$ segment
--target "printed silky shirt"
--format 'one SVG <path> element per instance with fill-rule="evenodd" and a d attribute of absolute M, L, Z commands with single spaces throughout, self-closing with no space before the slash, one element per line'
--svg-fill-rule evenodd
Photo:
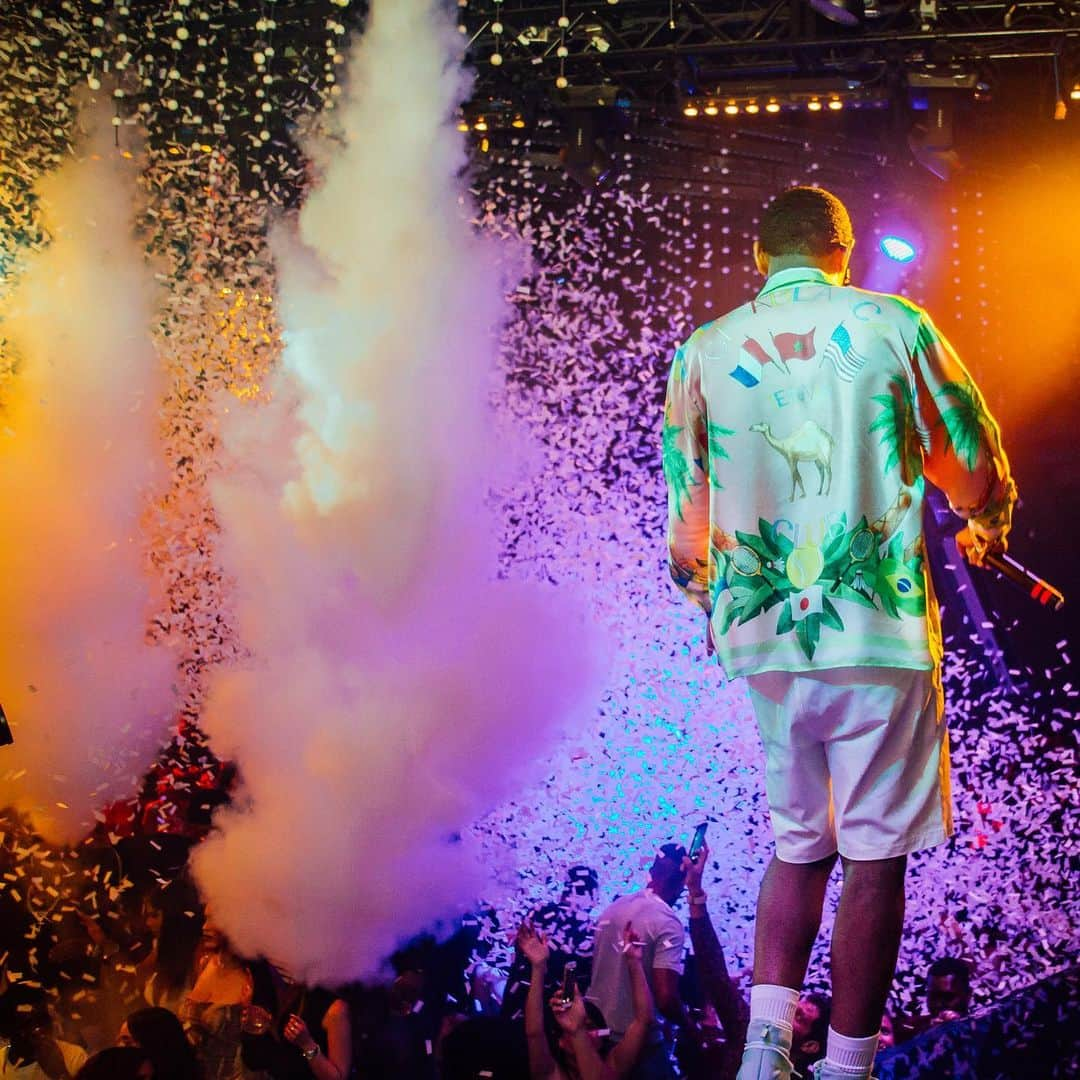
<path fill-rule="evenodd" d="M 923 310 L 899 297 L 833 285 L 821 270 L 801 266 L 773 274 L 757 298 L 698 330 L 676 351 L 668 383 L 663 440 L 663 466 L 668 489 L 670 570 L 677 585 L 708 613 L 719 660 L 730 678 L 768 670 L 796 671 L 845 666 L 932 668 L 942 656 L 937 608 L 924 560 L 922 516 L 925 478 L 944 490 L 954 510 L 987 539 L 1007 532 L 1016 495 L 998 430 L 970 376 Z"/>

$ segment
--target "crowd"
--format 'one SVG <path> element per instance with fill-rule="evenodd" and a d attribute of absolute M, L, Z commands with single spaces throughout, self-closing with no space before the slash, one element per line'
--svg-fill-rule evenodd
<path fill-rule="evenodd" d="M 421 937 L 392 957 L 393 977 L 380 984 L 327 990 L 302 986 L 279 963 L 237 955 L 183 873 L 127 897 L 95 918 L 80 911 L 57 919 L 47 934 L 28 934 L 12 891 L 5 892 L 0 957 L 0 1079 L 5 1080 L 126 1080 L 343 1080 L 347 1077 L 434 1080 L 527 1078 L 538 1080 L 689 1077 L 716 1080 L 735 1077 L 742 1053 L 748 1014 L 745 990 L 730 972 L 709 911 L 704 875 L 710 863 L 707 845 L 694 860 L 678 845 L 664 844 L 652 864 L 647 885 L 594 914 L 598 877 L 587 866 L 571 868 L 563 894 L 516 927 L 514 964 L 506 974 L 487 963 L 475 920 L 465 922 L 447 942 Z M 930 968 L 926 1016 L 882 1020 L 882 1046 L 967 1012 L 970 995 L 969 967 L 963 960 L 945 959 Z M 793 1023 L 793 1060 L 800 1073 L 823 1056 L 831 1010 L 827 995 L 803 995 Z M 685 891 L 689 910 L 685 924 L 676 909 Z"/>

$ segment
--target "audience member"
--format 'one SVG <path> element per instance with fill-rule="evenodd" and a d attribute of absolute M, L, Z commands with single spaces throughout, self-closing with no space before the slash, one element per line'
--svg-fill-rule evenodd
<path fill-rule="evenodd" d="M 447 1033 L 440 1050 L 440 1080 L 475 1080 L 479 1077 L 492 1080 L 522 1080 L 530 1074 L 527 1053 L 522 1037 L 520 1025 L 501 1017 L 489 1016 L 465 1017 Z"/>
<path fill-rule="evenodd" d="M 564 967 L 570 961 L 576 965 L 577 976 L 586 986 L 591 978 L 593 923 L 592 916 L 598 885 L 597 873 L 585 865 L 575 865 L 567 871 L 563 892 L 559 900 L 547 904 L 533 912 L 527 920 L 547 940 L 551 955 L 547 969 L 548 983 L 552 986 L 561 981 Z M 503 1015 L 519 1019 L 523 1016 L 530 975 L 529 963 L 517 952 L 507 979 L 507 987 L 503 1002 Z"/>
<path fill-rule="evenodd" d="M 163 1007 L 179 1014 L 197 978 L 203 957 L 204 914 L 193 889 L 186 883 L 176 882 L 162 898 L 160 913 L 160 931 L 153 940 L 150 953 L 143 965 L 143 971 L 149 971 L 143 989 L 143 997 L 148 1005 Z M 152 903 L 149 913 L 148 928 L 157 925 L 158 914 Z"/>
<path fill-rule="evenodd" d="M 658 1010 L 667 1018 L 680 1024 L 685 1021 L 685 1010 L 679 994 L 678 982 L 683 970 L 684 934 L 682 923 L 672 908 L 685 886 L 684 847 L 666 843 L 654 859 L 646 888 L 619 898 L 604 911 L 599 918 L 593 951 L 592 980 L 587 997 L 596 1003 L 607 1020 L 616 1043 L 624 1036 L 634 1015 L 630 978 L 621 955 L 622 931 L 631 922 L 643 944 L 643 962 L 649 987 Z M 660 1025 L 654 1024 L 634 1076 L 643 1080 L 662 1080 L 673 1075 L 667 1048 Z"/>
<path fill-rule="evenodd" d="M 683 864 L 690 907 L 689 930 L 695 963 L 694 970 L 700 995 L 710 1019 L 715 1018 L 715 1024 L 703 1024 L 684 1041 L 691 1047 L 680 1055 L 687 1071 L 710 1080 L 727 1080 L 736 1076 L 742 1056 L 749 1008 L 735 981 L 729 976 L 723 951 L 709 914 L 702 878 L 709 859 L 709 848 L 705 843 L 696 859 L 685 858 Z"/>
<path fill-rule="evenodd" d="M 878 1047 L 879 1051 L 893 1047 L 896 1043 L 895 1031 L 892 1018 L 887 1012 L 882 1018 Z"/>
<path fill-rule="evenodd" d="M 517 947 L 530 964 L 530 981 L 526 1004 L 525 1021 L 532 1080 L 557 1080 L 600 1077 L 630 1077 L 641 1060 L 654 1024 L 654 1007 L 643 962 L 644 945 L 630 922 L 623 929 L 619 947 L 631 992 L 633 1015 L 617 1044 L 601 1011 L 595 1004 L 582 999 L 576 980 L 571 977 L 551 999 L 549 1011 L 544 1011 L 545 975 L 551 952 L 546 937 L 526 923 L 518 930 Z"/>
<path fill-rule="evenodd" d="M 792 1059 L 798 1072 L 807 1074 L 812 1064 L 825 1058 L 828 1033 L 832 1010 L 831 998 L 823 993 L 802 994 L 797 1004 L 792 1024 Z"/>
<path fill-rule="evenodd" d="M 250 967 L 230 949 L 224 934 L 208 918 L 204 926 L 202 940 L 207 959 L 185 1004 L 183 1016 L 187 1026 L 189 1039 L 195 1046 L 207 1080 L 242 1080 L 249 1075 L 242 1061 L 242 1042 L 245 1012 L 253 1002 L 253 979 Z"/>
<path fill-rule="evenodd" d="M 351 1070 L 352 1056 L 351 1018 L 347 1004 L 332 992 L 319 988 L 309 988 L 297 983 L 282 967 L 266 962 L 252 966 L 253 986 L 253 1004 L 247 1009 L 247 1034 L 243 1042 L 242 1061 L 247 1068 L 264 1070 L 274 1080 L 346 1080 Z"/>
<path fill-rule="evenodd" d="M 91 1057 L 79 1070 L 75 1075 L 74 1080 L 156 1080 L 152 1061 L 146 1053 L 137 1047 L 111 1047 L 103 1050 Z"/>
<path fill-rule="evenodd" d="M 181 1023 L 175 1014 L 161 1007 L 149 1007 L 132 1013 L 121 1027 L 117 1040 L 118 1047 L 138 1047 L 148 1055 L 153 1065 L 154 1080 L 204 1080 L 204 1075 L 194 1051 L 187 1038 Z"/>
<path fill-rule="evenodd" d="M 17 1010 L 5 1023 L 0 1035 L 4 1036 L 7 1045 L 0 1044 L 0 1076 L 7 1080 L 66 1080 L 76 1074 L 87 1059 L 86 1050 L 55 1036 L 52 1018 L 44 998 L 39 997 L 34 1000 L 18 1006 Z"/>
<path fill-rule="evenodd" d="M 971 966 L 966 960 L 950 957 L 944 957 L 934 962 L 928 972 L 927 1001 L 931 1026 L 940 1023 L 966 1016 L 969 1010 L 971 995 Z"/>

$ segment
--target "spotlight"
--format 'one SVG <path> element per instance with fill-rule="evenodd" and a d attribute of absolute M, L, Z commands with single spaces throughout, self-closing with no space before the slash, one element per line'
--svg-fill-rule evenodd
<path fill-rule="evenodd" d="M 926 113 L 926 121 L 915 123 L 908 137 L 908 144 L 917 162 L 940 179 L 946 180 L 962 165 L 954 146 L 955 91 L 934 87 L 927 90 L 924 98 L 913 101 L 913 105 Z"/>
<path fill-rule="evenodd" d="M 745 111 L 750 115 L 757 114 L 760 110 L 760 108 L 756 101 L 750 101 L 745 107 Z"/>
<path fill-rule="evenodd" d="M 881 240 L 879 246 L 882 253 L 895 262 L 908 263 L 914 260 L 917 254 L 915 246 L 909 241 L 902 237 L 894 235 L 886 235 Z"/>
<path fill-rule="evenodd" d="M 809 4 L 812 9 L 825 18 L 841 25 L 852 27 L 859 25 L 863 20 L 865 12 L 863 0 L 809 0 Z"/>
<path fill-rule="evenodd" d="M 821 111 L 822 107 L 821 101 L 816 96 L 808 102 L 807 106 L 808 110 L 814 112 Z"/>
<path fill-rule="evenodd" d="M 711 101 L 706 104 L 704 111 L 707 116 L 715 116 L 719 114 L 719 108 L 715 102 Z"/>
<path fill-rule="evenodd" d="M 560 161 L 568 175 L 584 189 L 608 187 L 615 178 L 616 167 L 607 152 L 597 130 L 603 119 L 601 110 L 589 109 L 574 109 L 568 115 L 568 141 L 559 154 Z"/>
<path fill-rule="evenodd" d="M 728 115 L 737 115 L 739 111 L 739 107 L 735 101 L 731 100 L 724 108 L 724 112 Z"/>

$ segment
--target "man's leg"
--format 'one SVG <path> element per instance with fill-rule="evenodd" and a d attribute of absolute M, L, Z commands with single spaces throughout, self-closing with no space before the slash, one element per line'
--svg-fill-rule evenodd
<path fill-rule="evenodd" d="M 774 856 L 766 872 L 758 899 L 755 930 L 754 984 L 768 984 L 801 990 L 812 948 L 820 927 L 826 885 L 837 858 L 834 854 L 816 862 L 801 864 L 785 862 Z"/>
<path fill-rule="evenodd" d="M 790 1056 L 792 1040 L 792 1022 L 812 948 L 819 929 L 826 886 L 837 856 L 833 854 L 819 861 L 801 864 L 785 862 L 774 856 L 766 872 L 759 895 L 755 931 L 755 959 L 748 1036 L 738 1080 L 785 1080 L 793 1074 Z"/>
<path fill-rule="evenodd" d="M 843 860 L 844 883 L 832 937 L 833 1002 L 832 1025 L 837 1032 L 852 1038 L 877 1034 L 893 978 L 904 923 L 906 855 L 895 858 L 872 861 Z"/>

